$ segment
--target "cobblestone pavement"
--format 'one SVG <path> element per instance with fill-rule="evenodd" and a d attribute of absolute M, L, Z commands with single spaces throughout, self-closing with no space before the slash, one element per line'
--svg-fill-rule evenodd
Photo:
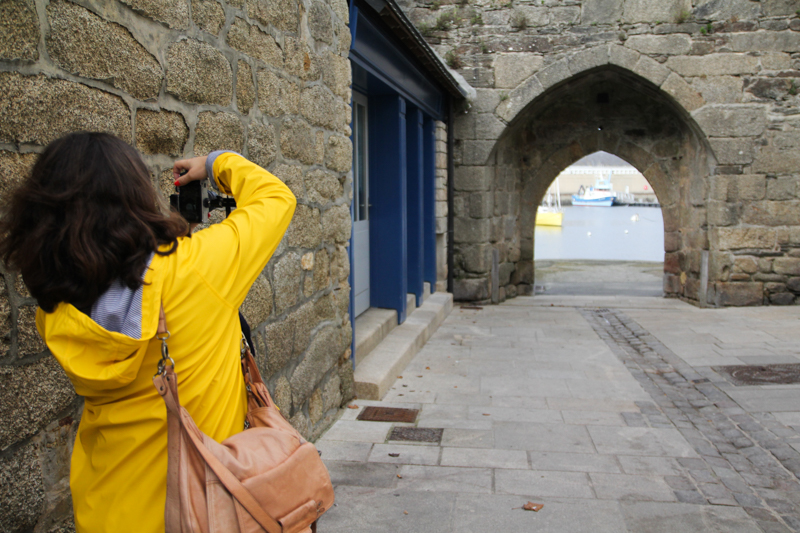
<path fill-rule="evenodd" d="M 760 362 L 800 363 L 799 308 L 767 308 L 704 310 L 670 299 L 631 297 L 536 296 L 481 309 L 455 309 L 381 402 L 353 401 L 333 427 L 317 443 L 336 487 L 337 505 L 320 520 L 321 532 L 414 531 L 425 532 L 548 531 L 557 532 L 775 532 L 800 531 L 800 385 L 734 386 L 711 366 Z M 356 420 L 367 405 L 420 409 L 415 423 L 407 424 Z M 391 440 L 390 431 L 397 426 L 443 429 L 439 442 L 417 443 Z M 536 513 L 520 509 L 529 500 L 545 505 Z"/>
<path fill-rule="evenodd" d="M 683 361 L 650 333 L 621 311 L 606 309 L 584 310 L 580 312 L 649 394 L 654 402 L 636 402 L 642 413 L 623 413 L 629 426 L 654 427 L 676 427 L 701 457 L 679 459 L 687 475 L 665 477 L 679 501 L 686 503 L 740 506 L 767 531 L 782 531 L 781 523 L 795 531 L 800 530 L 800 453 L 789 444 L 797 441 L 798 433 L 778 422 L 770 414 L 748 413 L 717 386 L 728 382 L 714 371 L 705 370 L 702 374 Z"/>

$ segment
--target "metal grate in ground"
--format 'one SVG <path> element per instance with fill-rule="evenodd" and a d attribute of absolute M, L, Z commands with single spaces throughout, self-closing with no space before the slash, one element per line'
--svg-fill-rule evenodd
<path fill-rule="evenodd" d="M 767 364 L 763 365 L 739 365 L 721 366 L 711 367 L 717 372 L 725 376 L 735 385 L 740 386 L 763 385 L 795 384 L 800 383 L 800 364 Z"/>
<path fill-rule="evenodd" d="M 443 428 L 429 428 L 407 427 L 395 427 L 390 434 L 388 441 L 401 441 L 422 442 L 440 444 L 443 433 Z"/>
<path fill-rule="evenodd" d="M 411 423 L 415 422 L 419 411 L 418 409 L 394 408 L 390 407 L 368 406 L 358 415 L 357 419 L 363 421 L 391 422 L 402 423 Z"/>

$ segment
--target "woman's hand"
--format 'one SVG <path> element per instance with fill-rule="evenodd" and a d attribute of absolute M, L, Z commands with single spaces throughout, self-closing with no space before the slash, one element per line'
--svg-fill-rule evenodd
<path fill-rule="evenodd" d="M 173 167 L 173 175 L 175 179 L 175 186 L 185 185 L 192 181 L 197 181 L 207 178 L 206 165 L 207 155 L 194 158 L 176 161 Z M 182 170 L 186 173 L 181 175 Z"/>

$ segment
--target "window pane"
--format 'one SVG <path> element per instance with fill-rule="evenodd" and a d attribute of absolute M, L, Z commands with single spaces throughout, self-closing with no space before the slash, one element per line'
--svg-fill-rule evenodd
<path fill-rule="evenodd" d="M 357 198 L 357 209 L 358 213 L 357 220 L 368 220 L 368 214 L 367 208 L 368 200 L 367 196 L 366 141 L 367 137 L 366 112 L 366 107 L 360 104 L 356 104 L 356 130 L 358 133 L 356 139 L 357 166 L 355 180 L 356 178 Z"/>
<path fill-rule="evenodd" d="M 358 183 L 359 169 L 360 165 L 358 148 L 360 141 L 361 133 L 358 126 L 359 122 L 358 116 L 360 112 L 358 104 L 354 103 L 353 110 L 354 110 L 353 125 L 353 164 L 352 168 L 353 172 L 353 191 L 354 221 L 360 221 L 359 202 L 359 192 Z"/>

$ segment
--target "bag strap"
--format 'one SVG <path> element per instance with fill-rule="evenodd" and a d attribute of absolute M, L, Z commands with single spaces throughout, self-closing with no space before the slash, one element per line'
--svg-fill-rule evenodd
<path fill-rule="evenodd" d="M 165 368 L 165 374 L 154 376 L 154 383 L 168 405 L 167 413 L 168 429 L 168 451 L 174 456 L 180 457 L 180 447 L 176 445 L 175 437 L 180 438 L 179 426 L 183 428 L 185 434 L 189 436 L 198 452 L 229 492 L 268 533 L 282 533 L 283 527 L 265 511 L 248 490 L 207 448 L 200 437 L 183 423 L 183 413 L 190 418 L 188 411 L 181 407 L 177 392 L 177 377 L 174 372 L 174 367 L 171 365 Z M 165 346 L 169 336 L 163 304 L 160 306 L 157 336 Z M 168 486 L 174 486 L 173 495 L 178 493 L 177 480 L 178 474 L 177 469 L 179 460 L 168 465 Z M 180 518 L 178 513 L 170 512 L 169 505 L 165 517 L 168 526 L 177 526 L 179 531 Z M 167 385 L 162 381 L 166 375 L 168 383 L 172 377 L 172 386 Z M 253 364 L 259 382 L 262 382 L 256 366 Z M 247 354 L 250 360 L 253 360 L 248 347 Z M 179 502 L 170 502 L 174 505 L 179 505 Z"/>
<path fill-rule="evenodd" d="M 168 461 L 167 474 L 167 489 L 165 509 L 165 531 L 171 533 L 178 533 L 182 531 L 181 520 L 180 490 L 179 486 L 181 455 L 181 432 L 180 405 L 176 388 L 172 387 L 170 381 L 176 384 L 176 377 L 174 373 L 174 368 L 170 366 L 166 368 L 163 374 L 158 374 L 152 378 L 157 390 L 164 400 L 167 408 L 167 457 Z"/>
<path fill-rule="evenodd" d="M 163 303 L 161 303 L 160 307 L 158 325 L 157 331 L 157 335 L 163 335 L 168 333 L 166 322 L 166 318 L 164 310 Z"/>

